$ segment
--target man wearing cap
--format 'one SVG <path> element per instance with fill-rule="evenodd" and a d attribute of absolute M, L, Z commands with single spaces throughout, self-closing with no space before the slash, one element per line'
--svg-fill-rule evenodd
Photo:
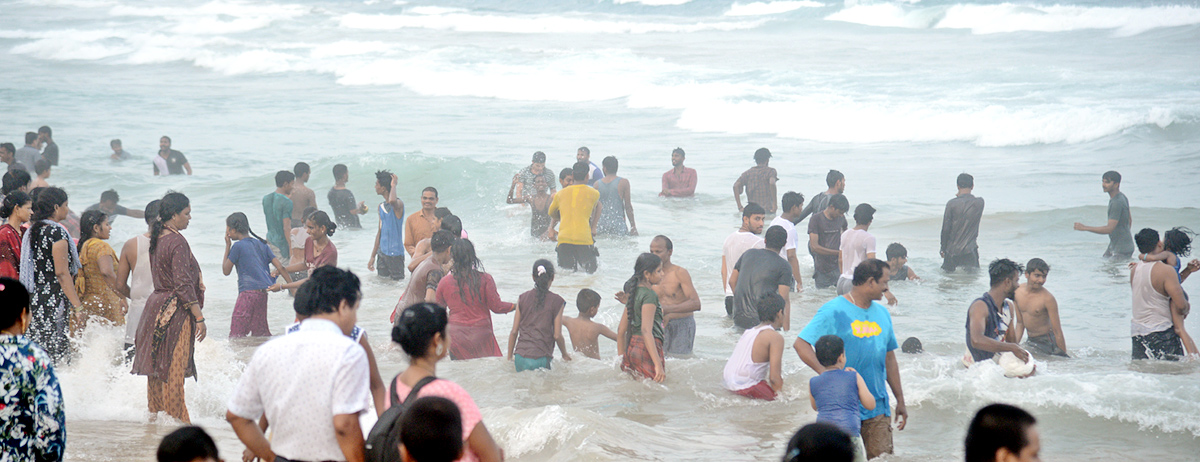
<path fill-rule="evenodd" d="M 518 203 L 525 203 L 525 198 L 535 193 L 534 182 L 536 178 L 540 176 L 544 178 L 550 189 L 551 196 L 556 192 L 554 175 L 545 168 L 546 155 L 541 151 L 533 153 L 531 165 L 524 168 L 514 176 L 506 202 L 511 204 Z"/>
<path fill-rule="evenodd" d="M 759 204 L 765 208 L 767 216 L 774 216 L 779 202 L 776 200 L 778 175 L 775 169 L 768 166 L 769 160 L 772 156 L 771 152 L 766 148 L 760 148 L 754 154 L 756 165 L 741 174 L 733 186 L 734 198 L 740 212 L 744 208 L 741 199 L 742 190 L 746 190 L 747 202 Z"/>

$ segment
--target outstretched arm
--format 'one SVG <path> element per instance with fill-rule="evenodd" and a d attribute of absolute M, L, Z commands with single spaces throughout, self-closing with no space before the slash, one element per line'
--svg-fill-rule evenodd
<path fill-rule="evenodd" d="M 1118 220 L 1114 219 L 1110 219 L 1106 225 L 1100 226 L 1088 226 L 1078 222 L 1074 224 L 1074 230 L 1083 231 L 1106 235 L 1111 233 L 1115 228 L 1117 226 Z"/>

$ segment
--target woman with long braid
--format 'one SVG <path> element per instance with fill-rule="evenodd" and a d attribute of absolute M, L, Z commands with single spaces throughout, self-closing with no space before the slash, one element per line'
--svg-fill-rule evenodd
<path fill-rule="evenodd" d="M 476 255 L 474 245 L 468 239 L 458 239 L 450 246 L 453 263 L 450 273 L 443 277 L 439 283 L 436 292 L 437 302 L 449 309 L 450 356 L 453 361 L 485 357 L 500 357 L 502 353 L 495 338 L 489 311 L 499 314 L 509 313 L 517 307 L 514 303 L 501 301 L 493 277 L 482 270 L 482 266 Z"/>
<path fill-rule="evenodd" d="M 623 356 L 621 368 L 636 377 L 641 376 L 661 383 L 665 378 L 663 314 L 657 295 L 651 287 L 660 282 L 663 276 L 660 257 L 650 253 L 642 253 L 635 262 L 634 275 L 625 283 L 624 291 L 628 296 L 625 309 L 618 330 L 618 353 Z"/>

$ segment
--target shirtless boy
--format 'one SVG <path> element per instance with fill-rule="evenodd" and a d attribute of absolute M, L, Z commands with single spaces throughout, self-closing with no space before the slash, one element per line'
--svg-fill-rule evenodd
<path fill-rule="evenodd" d="M 664 350 L 668 354 L 676 356 L 692 355 L 696 326 L 693 314 L 701 309 L 701 302 L 687 270 L 670 262 L 673 251 L 673 245 L 670 239 L 662 235 L 658 235 L 651 242 L 649 251 L 662 259 L 662 268 L 664 275 L 660 283 L 652 287 L 658 296 L 664 314 L 665 330 Z"/>
<path fill-rule="evenodd" d="M 1028 338 L 1026 344 L 1030 352 L 1067 357 L 1065 341 L 1061 326 L 1056 298 L 1044 287 L 1050 268 L 1047 263 L 1038 257 L 1029 261 L 1026 267 L 1026 283 L 1019 286 L 1015 294 L 1017 304 Z"/>
<path fill-rule="evenodd" d="M 617 334 L 605 325 L 595 322 L 591 318 L 597 314 L 601 299 L 600 295 L 593 290 L 584 288 L 579 291 L 576 301 L 580 316 L 573 318 L 563 315 L 562 320 L 562 325 L 567 328 L 574 350 L 589 358 L 600 359 L 598 345 L 598 337 L 602 335 L 615 341 Z"/>

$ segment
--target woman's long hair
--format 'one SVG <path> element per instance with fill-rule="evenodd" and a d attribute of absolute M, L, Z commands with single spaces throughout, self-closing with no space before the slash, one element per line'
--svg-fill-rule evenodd
<path fill-rule="evenodd" d="M 535 309 L 541 310 L 546 296 L 549 292 L 551 283 L 555 276 L 555 271 L 553 263 L 545 259 L 539 259 L 533 263 L 532 275 L 535 285 L 535 289 L 537 290 L 536 297 Z"/>
<path fill-rule="evenodd" d="M 469 239 L 458 239 L 450 247 L 453 264 L 451 271 L 457 284 L 459 295 L 465 302 L 466 297 L 465 288 L 469 288 L 471 294 L 478 303 L 482 298 L 482 264 L 478 259 L 473 245 Z"/>
<path fill-rule="evenodd" d="M 181 213 L 190 206 L 190 201 L 184 194 L 176 192 L 169 192 L 159 201 L 159 219 L 151 224 L 151 228 L 149 248 L 149 253 L 154 254 L 157 249 L 159 238 L 167 222 Z"/>
<path fill-rule="evenodd" d="M 57 207 L 66 203 L 68 199 L 66 192 L 59 188 L 55 187 L 39 188 L 33 203 L 33 212 L 31 220 L 33 224 L 29 232 L 36 233 L 46 225 L 44 221 L 52 218 Z"/>
<path fill-rule="evenodd" d="M 7 220 L 17 208 L 23 207 L 26 204 L 31 202 L 31 198 L 27 193 L 20 191 L 12 191 L 4 197 L 1 205 L 0 203 L 0 218 Z"/>
<path fill-rule="evenodd" d="M 99 210 L 84 211 L 80 219 L 80 235 L 78 241 L 78 251 L 82 254 L 85 243 L 94 237 L 95 227 L 104 223 L 108 218 L 107 214 Z"/>
<path fill-rule="evenodd" d="M 254 233 L 251 229 L 246 215 L 241 212 L 236 212 L 227 217 L 226 226 L 239 233 L 248 235 L 266 244 L 266 240 Z"/>
<path fill-rule="evenodd" d="M 634 272 L 633 276 L 625 282 L 623 289 L 627 296 L 626 308 L 628 318 L 631 320 L 635 313 L 636 290 L 641 282 L 645 280 L 645 273 L 657 270 L 661 265 L 661 259 L 657 256 L 651 253 L 642 253 L 637 259 L 635 263 Z"/>

